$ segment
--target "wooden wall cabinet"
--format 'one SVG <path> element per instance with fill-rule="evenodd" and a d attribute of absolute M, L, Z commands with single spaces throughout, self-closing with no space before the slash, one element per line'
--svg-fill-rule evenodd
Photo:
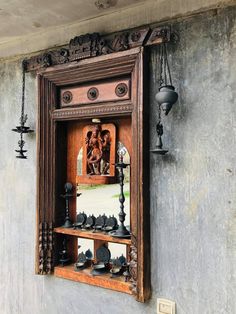
<path fill-rule="evenodd" d="M 61 65 L 50 67 L 38 73 L 38 154 L 37 223 L 38 227 L 36 255 L 36 273 L 53 275 L 134 295 L 137 300 L 143 302 L 150 297 L 149 206 L 149 171 L 148 167 L 149 155 L 148 130 L 148 106 L 144 83 L 146 83 L 144 70 L 145 58 L 143 47 L 139 47 L 124 51 Z M 130 156 L 130 219 L 131 239 L 115 238 L 107 234 L 62 228 L 65 212 L 65 203 L 60 196 L 63 192 L 65 182 L 70 181 L 75 187 L 79 180 L 91 180 L 84 169 L 82 174 L 78 175 L 77 166 L 77 156 L 84 142 L 84 131 L 88 132 L 93 118 L 99 118 L 104 125 L 115 125 L 113 133 L 116 140 L 122 141 L 128 149 Z M 119 243 L 127 246 L 127 253 L 130 264 L 131 279 L 126 283 L 123 277 L 111 279 L 109 274 L 93 277 L 88 269 L 78 272 L 74 271 L 73 264 L 77 257 L 77 242 L 79 238 L 93 239 L 95 248 L 104 243 Z M 64 234 L 68 237 L 68 247 L 71 258 L 71 264 L 63 267 L 57 264 Z M 70 214 L 72 221 L 76 220 L 76 197 L 70 201 Z M 93 99 L 88 99 L 88 91 L 92 86 L 99 89 L 99 95 Z M 120 95 L 114 92 L 118 83 L 125 83 L 128 88 L 125 94 L 120 89 Z M 111 168 L 109 181 L 115 174 L 115 170 Z M 119 201 L 114 212 L 118 219 Z M 110 182 L 97 182 L 105 184 Z"/>

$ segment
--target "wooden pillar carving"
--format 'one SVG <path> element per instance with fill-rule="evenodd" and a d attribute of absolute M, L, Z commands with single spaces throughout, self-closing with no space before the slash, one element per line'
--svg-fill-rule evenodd
<path fill-rule="evenodd" d="M 39 249 L 38 251 L 39 255 L 39 259 L 38 274 L 42 275 L 46 274 L 50 274 L 53 268 L 52 261 L 53 263 L 52 255 L 53 257 L 53 227 L 52 223 L 49 224 L 45 222 L 39 224 Z"/>
<path fill-rule="evenodd" d="M 130 272 L 131 278 L 130 280 L 132 285 L 131 288 L 132 293 L 136 296 L 137 294 L 137 282 L 138 278 L 137 273 L 137 241 L 135 236 L 133 235 L 131 236 L 130 259 Z"/>

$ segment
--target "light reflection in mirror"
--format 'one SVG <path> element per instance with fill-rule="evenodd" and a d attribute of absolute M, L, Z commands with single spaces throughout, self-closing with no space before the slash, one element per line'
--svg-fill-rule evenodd
<path fill-rule="evenodd" d="M 83 151 L 83 147 L 81 147 L 81 148 L 78 155 L 77 160 L 77 175 L 82 175 L 82 167 Z"/>
<path fill-rule="evenodd" d="M 111 259 L 119 258 L 122 254 L 126 259 L 126 245 L 114 243 L 109 243 L 108 247 L 111 253 Z"/>
<path fill-rule="evenodd" d="M 94 241 L 92 240 L 82 238 L 78 238 L 78 254 L 82 252 L 84 252 L 85 253 L 89 248 L 91 252 L 92 252 L 92 253 L 94 257 Z"/>

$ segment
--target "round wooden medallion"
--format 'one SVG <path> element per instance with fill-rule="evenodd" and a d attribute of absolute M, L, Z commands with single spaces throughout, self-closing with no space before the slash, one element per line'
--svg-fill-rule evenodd
<path fill-rule="evenodd" d="M 73 98 L 73 94 L 69 91 L 65 91 L 62 95 L 63 102 L 67 104 L 71 102 Z"/>
<path fill-rule="evenodd" d="M 93 87 L 89 89 L 87 93 L 87 95 L 88 99 L 93 101 L 97 99 L 99 95 L 99 92 L 97 88 L 95 87 Z"/>
<path fill-rule="evenodd" d="M 122 97 L 126 95 L 128 91 L 128 87 L 127 84 L 123 83 L 119 83 L 116 87 L 115 92 L 118 97 Z"/>

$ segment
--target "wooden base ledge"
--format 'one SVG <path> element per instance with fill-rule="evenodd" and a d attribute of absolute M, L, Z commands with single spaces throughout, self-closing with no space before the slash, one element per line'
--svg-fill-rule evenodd
<path fill-rule="evenodd" d="M 56 227 L 58 228 L 54 228 L 54 232 L 57 233 L 62 233 L 60 234 L 75 236 L 80 238 L 84 238 L 96 240 L 100 240 L 108 242 L 118 243 L 120 244 L 131 245 L 131 239 L 119 238 L 113 237 L 107 234 L 105 234 L 102 232 L 96 232 L 88 231 L 77 229 L 70 228 Z"/>
<path fill-rule="evenodd" d="M 130 282 L 125 282 L 123 277 L 114 278 L 110 278 L 110 274 L 108 273 L 103 275 L 97 276 L 95 276 L 91 275 L 91 269 L 87 269 L 77 272 L 74 271 L 74 267 L 73 265 L 63 266 L 58 266 L 54 268 L 54 275 L 58 277 L 75 281 L 92 285 L 112 290 L 129 294 L 132 294 L 130 287 L 131 286 Z"/>

